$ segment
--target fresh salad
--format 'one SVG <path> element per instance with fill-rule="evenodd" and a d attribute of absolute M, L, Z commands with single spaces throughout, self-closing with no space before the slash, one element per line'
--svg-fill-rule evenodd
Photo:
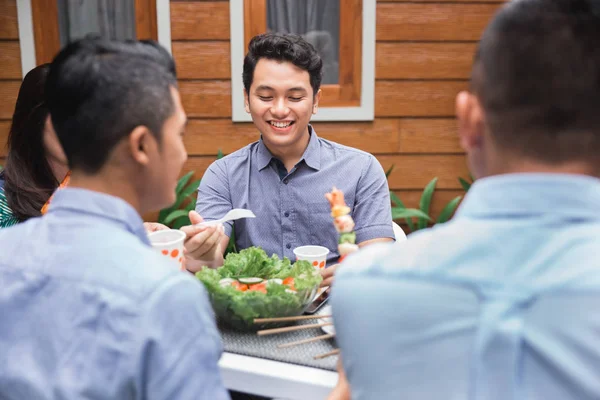
<path fill-rule="evenodd" d="M 196 277 L 204 284 L 210 296 L 211 302 L 219 320 L 239 329 L 256 329 L 262 326 L 254 324 L 254 318 L 267 318 L 299 315 L 312 300 L 322 279 L 320 274 L 308 261 L 298 261 L 292 264 L 288 258 L 281 259 L 276 255 L 268 257 L 264 250 L 258 247 L 250 247 L 239 252 L 228 254 L 222 267 L 215 269 L 206 268 L 196 273 Z"/>

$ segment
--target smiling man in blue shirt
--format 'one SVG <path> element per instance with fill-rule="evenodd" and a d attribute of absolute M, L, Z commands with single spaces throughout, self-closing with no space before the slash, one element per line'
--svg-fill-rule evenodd
<path fill-rule="evenodd" d="M 221 252 L 210 251 L 213 247 L 201 243 L 202 236 L 197 236 L 188 242 L 189 255 L 197 260 L 187 263 L 193 271 L 205 264 L 218 265 L 222 264 L 222 255 L 230 236 L 234 233 L 238 249 L 259 245 L 269 254 L 295 259 L 293 248 L 304 245 L 320 245 L 329 248 L 328 261 L 336 261 L 339 256 L 337 246 L 338 234 L 334 227 L 329 203 L 324 196 L 335 186 L 344 193 L 356 226 L 357 243 L 361 246 L 377 242 L 394 240 L 388 184 L 383 169 L 375 157 L 368 153 L 320 138 L 309 123 L 312 115 L 317 113 L 321 92 L 322 60 L 312 45 L 296 34 L 267 33 L 253 37 L 244 61 L 244 93 L 246 109 L 260 134 L 259 140 L 213 163 L 204 175 L 198 191 L 197 212 L 209 221 L 217 219 L 233 208 L 247 208 L 252 210 L 258 218 L 225 223 L 225 234 L 220 243 L 212 243 L 220 246 Z"/>
<path fill-rule="evenodd" d="M 476 180 L 452 221 L 410 237 L 408 241 L 390 246 L 376 245 L 349 258 L 339 269 L 333 289 L 332 303 L 336 334 L 353 399 L 567 400 L 600 399 L 600 126 L 600 0 L 518 0 L 507 3 L 492 20 L 481 40 L 474 64 L 471 93 L 459 93 L 456 104 L 460 138 Z"/>
<path fill-rule="evenodd" d="M 45 91 L 52 121 L 72 171 L 70 187 L 57 191 L 46 216 L 0 231 L 0 398 L 4 400 L 101 399 L 121 400 L 228 399 L 217 365 L 222 348 L 207 296 L 201 284 L 189 275 L 173 268 L 150 246 L 140 214 L 173 204 L 178 176 L 187 156 L 182 139 L 186 118 L 177 88 L 174 62 L 166 51 L 155 44 L 138 42 L 116 42 L 87 38 L 68 45 L 51 64 Z"/>

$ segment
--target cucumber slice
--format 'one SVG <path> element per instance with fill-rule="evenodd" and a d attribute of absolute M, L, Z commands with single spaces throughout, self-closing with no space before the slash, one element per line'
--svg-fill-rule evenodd
<path fill-rule="evenodd" d="M 231 278 L 224 278 L 219 281 L 219 285 L 223 287 L 230 286 L 235 280 Z"/>
<path fill-rule="evenodd" d="M 262 282 L 264 280 L 261 278 L 253 277 L 250 277 L 246 278 L 239 278 L 238 281 L 244 284 L 257 284 Z"/>
<path fill-rule="evenodd" d="M 297 291 L 290 289 L 285 289 L 285 292 L 295 294 L 297 293 Z"/>
<path fill-rule="evenodd" d="M 283 284 L 283 280 L 278 278 L 273 278 L 275 279 L 270 279 L 267 281 L 268 283 L 279 284 L 279 285 Z"/>

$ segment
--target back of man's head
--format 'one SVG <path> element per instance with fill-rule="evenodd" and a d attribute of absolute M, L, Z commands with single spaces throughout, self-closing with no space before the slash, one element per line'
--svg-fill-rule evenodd
<path fill-rule="evenodd" d="M 174 105 L 170 87 L 177 87 L 175 65 L 167 51 L 153 42 L 132 41 L 120 42 L 88 37 L 67 45 L 57 56 L 51 64 L 45 91 L 52 122 L 68 160 L 70 168 L 89 174 L 97 173 L 104 165 L 115 146 L 138 126 L 146 126 L 160 143 L 162 127 L 166 119 L 173 113 Z"/>
<path fill-rule="evenodd" d="M 475 59 L 472 83 L 473 90 L 484 111 L 485 122 L 495 146 L 500 150 L 549 165 L 573 162 L 593 163 L 595 169 L 600 166 L 600 0 L 513 0 L 501 9 L 487 28 L 481 40 Z"/>

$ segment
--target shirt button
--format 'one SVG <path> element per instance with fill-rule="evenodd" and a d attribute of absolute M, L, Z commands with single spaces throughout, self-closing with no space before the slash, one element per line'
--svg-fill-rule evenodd
<path fill-rule="evenodd" d="M 285 212 L 284 215 L 286 218 L 289 217 L 290 213 L 289 212 Z"/>
<path fill-rule="evenodd" d="M 287 249 L 290 249 L 291 248 L 291 244 L 288 243 L 286 246 Z"/>
<path fill-rule="evenodd" d="M 283 183 L 287 185 L 289 181 L 287 178 L 283 180 Z"/>

